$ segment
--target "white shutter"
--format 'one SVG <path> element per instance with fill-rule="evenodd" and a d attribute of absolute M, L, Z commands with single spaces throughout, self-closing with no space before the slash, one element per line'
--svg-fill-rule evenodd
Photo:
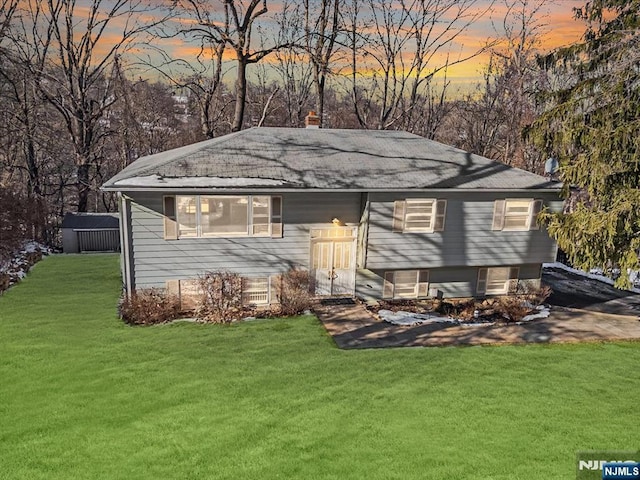
<path fill-rule="evenodd" d="M 394 271 L 389 271 L 384 273 L 383 298 L 393 298 L 394 291 L 394 287 L 393 283 L 394 279 Z"/>
<path fill-rule="evenodd" d="M 445 226 L 445 221 L 447 201 L 445 200 L 436 200 L 436 209 L 435 218 L 434 231 L 443 231 Z"/>
<path fill-rule="evenodd" d="M 405 201 L 400 200 L 394 202 L 393 224 L 392 231 L 395 232 L 403 232 L 404 228 L 405 205 Z"/>
<path fill-rule="evenodd" d="M 178 240 L 178 227 L 176 219 L 176 203 L 175 196 L 163 196 L 163 211 L 164 219 L 163 217 L 164 227 L 164 239 L 169 240 Z"/>
<path fill-rule="evenodd" d="M 543 205 L 543 200 L 537 199 L 533 201 L 531 212 L 531 216 L 529 220 L 530 230 L 539 230 L 540 226 L 537 220 L 537 215 L 541 212 Z"/>
<path fill-rule="evenodd" d="M 493 219 L 492 226 L 492 230 L 502 230 L 504 225 L 504 219 L 506 200 L 495 200 L 494 205 Z"/>
<path fill-rule="evenodd" d="M 480 268 L 478 271 L 478 276 L 476 290 L 476 294 L 480 295 L 484 295 L 486 291 L 487 282 L 488 270 L 487 268 Z"/>

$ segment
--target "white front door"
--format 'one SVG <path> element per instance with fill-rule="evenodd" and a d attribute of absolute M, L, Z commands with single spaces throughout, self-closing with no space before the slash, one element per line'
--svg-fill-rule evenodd
<path fill-rule="evenodd" d="M 323 296 L 354 295 L 355 291 L 355 227 L 334 227 L 327 229 L 313 229 L 311 235 L 311 269 L 315 279 L 315 289 L 316 295 Z"/>

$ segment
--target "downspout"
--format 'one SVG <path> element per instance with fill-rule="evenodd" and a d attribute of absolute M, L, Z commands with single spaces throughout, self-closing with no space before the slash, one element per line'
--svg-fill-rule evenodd
<path fill-rule="evenodd" d="M 362 269 L 366 268 L 367 253 L 370 210 L 370 204 L 369 193 L 363 193 L 361 194 L 360 209 L 361 215 L 359 224 L 358 233 L 357 258 L 357 268 Z"/>
<path fill-rule="evenodd" d="M 121 269 L 124 286 L 124 291 L 127 297 L 130 297 L 134 289 L 131 266 L 130 237 L 129 219 L 130 215 L 129 200 L 120 192 L 118 192 L 119 214 L 121 249 Z"/>

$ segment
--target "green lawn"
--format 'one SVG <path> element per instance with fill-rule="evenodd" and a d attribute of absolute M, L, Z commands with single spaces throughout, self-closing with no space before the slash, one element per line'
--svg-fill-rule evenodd
<path fill-rule="evenodd" d="M 575 452 L 584 449 L 637 449 L 640 445 L 640 343 L 609 344 L 340 351 L 314 317 L 254 321 L 230 326 L 179 324 L 151 327 L 127 327 L 116 318 L 116 306 L 120 285 L 117 257 L 112 255 L 54 256 L 40 262 L 23 282 L 0 298 L 0 479 L 193 478 L 264 479 L 274 478 L 459 479 L 575 479 Z"/>

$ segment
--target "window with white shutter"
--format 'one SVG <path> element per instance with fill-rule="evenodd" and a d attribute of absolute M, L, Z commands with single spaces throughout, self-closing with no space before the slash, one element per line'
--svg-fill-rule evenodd
<path fill-rule="evenodd" d="M 444 230 L 447 203 L 446 200 L 416 198 L 394 201 L 393 226 L 392 231 L 401 233 L 414 232 L 430 233 Z"/>
<path fill-rule="evenodd" d="M 543 205 L 542 200 L 536 199 L 498 199 L 494 203 L 492 230 L 513 231 L 521 231 L 536 230 L 540 228 L 537 222 L 537 216 L 542 209 Z"/>
<path fill-rule="evenodd" d="M 165 237 L 170 239 L 172 219 L 176 223 L 174 238 L 206 237 L 263 236 L 282 237 L 282 200 L 281 196 L 257 195 L 179 195 L 175 197 L 165 197 Z M 170 208 L 171 202 L 171 198 L 174 204 L 173 219 L 167 212 L 171 212 Z"/>

